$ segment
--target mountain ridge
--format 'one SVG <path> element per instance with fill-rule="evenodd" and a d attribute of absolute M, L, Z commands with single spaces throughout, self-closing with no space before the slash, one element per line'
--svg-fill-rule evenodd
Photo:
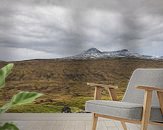
<path fill-rule="evenodd" d="M 159 57 L 156 57 L 148 55 L 140 55 L 142 54 L 132 52 L 126 49 L 123 49 L 115 51 L 101 51 L 96 48 L 91 48 L 89 49 L 84 51 L 79 54 L 73 56 L 67 57 L 64 58 L 67 59 L 96 59 L 103 58 L 101 59 L 114 58 L 118 58 L 122 57 L 129 58 L 147 59 L 158 60 L 163 59 L 163 56 Z"/>

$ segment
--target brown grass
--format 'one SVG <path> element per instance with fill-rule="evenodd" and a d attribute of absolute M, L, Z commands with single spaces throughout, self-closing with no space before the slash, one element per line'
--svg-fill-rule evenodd
<path fill-rule="evenodd" d="M 34 60 L 15 62 L 15 66 L 13 72 L 7 80 L 6 88 L 2 90 L 0 95 L 0 99 L 5 99 L 5 101 L 9 99 L 16 93 L 19 91 L 34 91 L 41 92 L 46 95 L 37 100 L 36 104 L 53 104 L 57 105 L 56 101 L 57 102 L 62 102 L 58 105 L 63 105 L 70 100 L 75 101 L 71 99 L 82 97 L 92 97 L 93 95 L 94 88 L 86 86 L 86 82 L 93 82 L 100 83 L 117 85 L 119 86 L 118 95 L 121 100 L 124 93 L 129 79 L 133 71 L 137 68 L 163 68 L 163 61 L 145 60 L 138 59 L 120 58 L 112 58 L 110 59 L 86 60 Z M 0 63 L 0 67 L 4 66 L 7 62 Z M 107 93 L 104 90 L 103 94 L 105 97 Z M 71 107 L 71 103 L 70 104 Z"/>

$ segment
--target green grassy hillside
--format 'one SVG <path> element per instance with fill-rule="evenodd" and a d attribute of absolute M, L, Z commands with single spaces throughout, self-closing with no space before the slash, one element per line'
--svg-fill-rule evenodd
<path fill-rule="evenodd" d="M 14 108 L 8 111 L 11 112 L 60 112 L 64 105 L 70 106 L 73 112 L 79 112 L 84 110 L 84 104 L 86 100 L 92 99 L 93 95 L 94 88 L 90 87 L 85 84 L 88 82 L 92 82 L 117 85 L 119 86 L 118 92 L 118 96 L 119 100 L 123 97 L 128 81 L 133 71 L 137 68 L 159 68 L 163 67 L 163 61 L 149 60 L 134 59 L 124 58 L 111 58 L 109 59 L 87 60 L 34 60 L 14 62 L 15 66 L 13 72 L 7 80 L 6 88 L 2 89 L 0 93 L 1 104 L 5 102 L 10 99 L 13 95 L 19 91 L 23 90 L 30 91 L 35 91 L 44 93 L 45 95 L 37 100 L 34 104 L 31 104 L 17 108 Z M 103 99 L 108 99 L 107 92 L 103 90 Z M 0 67 L 4 66 L 7 62 L 0 62 Z"/>

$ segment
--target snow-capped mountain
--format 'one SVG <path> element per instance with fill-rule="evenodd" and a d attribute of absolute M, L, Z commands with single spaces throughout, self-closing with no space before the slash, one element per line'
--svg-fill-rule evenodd
<path fill-rule="evenodd" d="M 101 58 L 103 56 L 103 52 L 102 52 L 95 48 L 91 48 L 87 50 L 82 52 L 83 53 L 73 56 L 73 58 L 83 59 L 88 58 Z"/>
<path fill-rule="evenodd" d="M 147 59 L 160 59 L 162 58 L 163 60 L 163 57 L 154 57 L 146 55 L 142 55 L 137 53 L 130 52 L 129 50 L 125 49 L 120 50 L 116 51 L 103 51 L 103 52 L 95 48 L 91 48 L 87 50 L 82 52 L 82 53 L 79 54 L 74 56 L 68 57 L 65 59 L 93 59 L 106 58 L 104 59 L 109 58 L 114 58 L 118 57 L 116 58 L 121 57 L 132 58 Z"/>

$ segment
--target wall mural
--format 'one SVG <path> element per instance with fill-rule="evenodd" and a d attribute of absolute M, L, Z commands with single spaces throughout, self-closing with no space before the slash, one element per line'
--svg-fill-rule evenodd
<path fill-rule="evenodd" d="M 77 0 L 46 0 L 42 1 L 36 0 L 6 0 L 0 2 L 0 68 L 9 63 L 14 63 L 13 71 L 7 79 L 6 87 L 0 90 L 0 105 L 12 98 L 12 96 L 20 91 L 33 91 L 45 94 L 30 104 L 12 108 L 7 112 L 84 112 L 85 101 L 93 99 L 94 88 L 86 85 L 87 82 L 93 82 L 98 83 L 118 85 L 118 100 L 122 99 L 129 79 L 133 71 L 137 68 L 159 68 L 163 67 L 163 48 L 162 44 L 163 38 L 163 1 L 156 0 L 134 1 L 127 0 L 123 1 L 113 0 L 87 0 L 83 1 Z M 107 92 L 103 91 L 102 99 L 109 99 Z"/>

